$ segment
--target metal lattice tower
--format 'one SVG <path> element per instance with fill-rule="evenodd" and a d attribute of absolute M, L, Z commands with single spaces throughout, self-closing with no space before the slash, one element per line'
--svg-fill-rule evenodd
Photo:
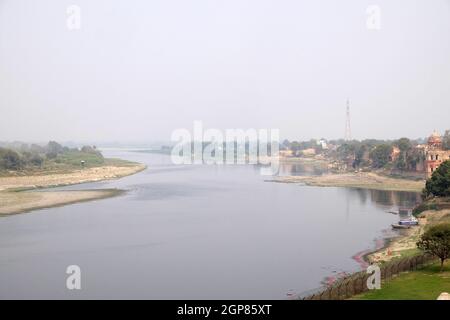
<path fill-rule="evenodd" d="M 350 104 L 349 99 L 347 99 L 346 116 L 345 134 L 345 139 L 346 141 L 350 141 L 352 139 L 351 136 L 350 116 Z"/>

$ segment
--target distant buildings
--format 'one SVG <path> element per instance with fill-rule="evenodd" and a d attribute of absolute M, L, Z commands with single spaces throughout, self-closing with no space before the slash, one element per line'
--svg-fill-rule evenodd
<path fill-rule="evenodd" d="M 328 149 L 328 145 L 326 140 L 324 139 L 319 139 L 321 140 L 317 141 L 317 144 L 321 146 L 322 149 Z"/>
<path fill-rule="evenodd" d="M 430 136 L 426 144 L 422 145 L 418 145 L 417 148 L 423 152 L 423 162 L 418 163 L 415 170 L 425 172 L 427 178 L 429 178 L 432 174 L 439 166 L 443 162 L 450 159 L 450 150 L 444 150 L 442 147 L 442 138 L 435 130 Z"/>
<path fill-rule="evenodd" d="M 283 157 L 303 157 L 314 158 L 320 160 L 325 159 L 330 162 L 330 168 L 337 171 L 360 170 L 369 170 L 374 169 L 388 171 L 394 174 L 399 174 L 416 178 L 429 178 L 442 162 L 450 159 L 450 131 L 447 131 L 443 138 L 437 132 L 433 132 L 427 139 L 423 139 L 412 141 L 406 138 L 404 138 L 394 141 L 384 140 L 342 141 L 328 141 L 324 139 L 317 140 L 313 139 L 301 142 L 285 140 L 280 146 L 280 155 Z"/>
<path fill-rule="evenodd" d="M 392 149 L 389 160 L 392 162 L 393 162 L 397 161 L 401 153 L 401 151 L 397 146 L 393 146 Z"/>
<path fill-rule="evenodd" d="M 301 151 L 301 153 L 305 156 L 312 156 L 316 155 L 316 150 L 313 148 L 308 148 Z"/>

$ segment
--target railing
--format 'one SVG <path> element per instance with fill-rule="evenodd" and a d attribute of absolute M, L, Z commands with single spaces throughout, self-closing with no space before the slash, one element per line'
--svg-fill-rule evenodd
<path fill-rule="evenodd" d="M 355 295 L 368 291 L 367 280 L 372 275 L 365 272 L 367 271 L 359 271 L 361 272 L 354 273 L 344 278 L 340 279 L 330 286 L 317 293 L 301 298 L 303 300 L 342 300 L 347 299 Z M 381 275 L 381 279 L 386 281 L 392 279 L 393 276 L 405 271 L 412 271 L 436 259 L 433 255 L 426 254 L 398 259 L 384 264 L 380 266 Z"/>

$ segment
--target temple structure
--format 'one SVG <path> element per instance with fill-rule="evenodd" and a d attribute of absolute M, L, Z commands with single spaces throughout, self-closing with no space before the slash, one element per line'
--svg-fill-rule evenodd
<path fill-rule="evenodd" d="M 420 146 L 424 153 L 423 171 L 425 172 L 427 178 L 431 177 L 432 173 L 438 168 L 441 163 L 445 161 L 450 159 L 450 150 L 444 150 L 442 147 L 442 138 L 435 130 L 428 139 L 427 144 Z"/>

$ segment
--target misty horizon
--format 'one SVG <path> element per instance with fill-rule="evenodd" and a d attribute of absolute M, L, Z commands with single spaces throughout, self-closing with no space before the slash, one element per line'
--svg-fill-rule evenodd
<path fill-rule="evenodd" d="M 63 141 L 134 142 L 169 141 L 171 133 L 178 128 L 192 129 L 193 120 L 202 120 L 206 128 L 279 129 L 281 139 L 297 140 L 344 138 L 346 100 L 350 99 L 352 135 L 354 139 L 390 139 L 427 137 L 434 129 L 443 134 L 448 127 L 450 96 L 448 85 L 450 81 L 450 0 L 439 0 L 431 4 L 421 1 L 377 1 L 381 14 L 381 29 L 372 31 L 366 27 L 368 1 L 347 1 L 338 4 L 331 1 L 285 1 L 276 5 L 271 1 L 229 1 L 225 2 L 179 1 L 130 2 L 118 1 L 77 1 L 81 14 L 80 30 L 68 30 L 67 25 L 69 1 L 14 1 L 2 0 L 0 4 L 0 97 L 0 141 Z"/>
<path fill-rule="evenodd" d="M 437 300 L 450 300 L 450 4 L 450 0 L 277 0 L 0 0 L 0 300 L 20 299 L 61 300 L 156 300 L 150 311 L 167 319 L 261 318 L 272 319 L 304 315 L 309 300 Z M 314 314 L 326 309 L 313 304 Z"/>

